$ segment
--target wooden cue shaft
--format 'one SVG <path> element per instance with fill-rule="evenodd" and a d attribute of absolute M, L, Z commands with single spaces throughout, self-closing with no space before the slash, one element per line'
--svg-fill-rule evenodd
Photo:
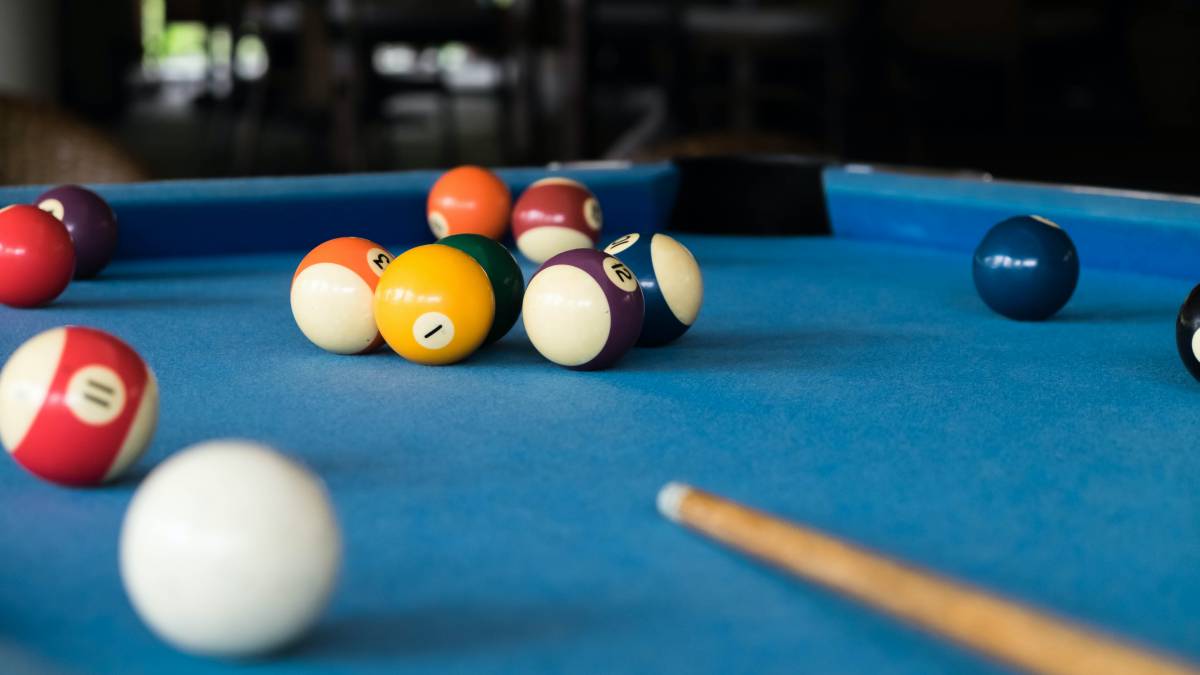
<path fill-rule="evenodd" d="M 663 515 L 744 552 L 996 658 L 1032 672 L 1069 675 L 1102 674 L 1175 675 L 1200 673 L 1187 665 L 1122 644 L 1018 604 L 882 557 L 817 531 L 793 524 L 686 485 L 671 482 L 659 493 L 658 504 Z"/>

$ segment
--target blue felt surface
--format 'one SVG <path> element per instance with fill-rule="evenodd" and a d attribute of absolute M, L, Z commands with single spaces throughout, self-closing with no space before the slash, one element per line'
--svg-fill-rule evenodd
<path fill-rule="evenodd" d="M 442 172 L 428 170 L 399 172 L 305 177 L 184 180 L 92 186 L 111 204 L 119 219 L 122 235 L 115 255 L 121 259 L 172 256 L 199 256 L 309 249 L 334 236 L 358 236 L 408 247 L 433 240 L 425 219 L 427 193 Z M 549 175 L 562 175 L 582 181 L 592 189 L 602 205 L 606 232 L 655 232 L 665 227 L 678 183 L 677 171 L 670 163 L 653 163 L 620 168 L 570 168 L 554 171 L 538 168 L 511 168 L 495 170 L 511 187 L 515 198 L 529 183 Z M 31 202 L 46 186 L 0 187 L 0 205 Z"/>
<path fill-rule="evenodd" d="M 1194 281 L 1200 278 L 1200 198 L 1074 186 L 1009 182 L 891 172 L 859 166 L 827 168 L 822 175 L 833 232 L 840 237 L 912 243 L 960 251 L 973 251 L 990 227 L 1014 215 L 1041 215 L 1055 221 L 1067 231 L 1076 245 L 1082 266 L 1178 277 Z"/>
<path fill-rule="evenodd" d="M 1038 324 L 1009 322 L 989 312 L 973 293 L 968 256 L 911 247 L 827 239 L 687 238 L 706 272 L 707 300 L 697 325 L 672 348 L 637 351 L 612 371 L 579 374 L 543 362 L 518 331 L 462 365 L 442 368 L 414 366 L 395 356 L 337 357 L 313 349 L 293 326 L 286 300 L 289 278 L 301 254 L 119 262 L 103 280 L 74 284 L 56 306 L 35 312 L 0 309 L 0 355 L 40 329 L 77 322 L 111 330 L 134 344 L 156 369 L 162 386 L 162 426 L 138 476 L 176 449 L 213 436 L 248 436 L 285 447 L 326 478 L 346 534 L 347 568 L 331 608 L 312 637 L 279 659 L 235 667 L 236 672 L 396 672 L 913 673 L 998 672 L 997 667 L 809 585 L 788 579 L 663 521 L 653 509 L 654 492 L 667 480 L 681 479 L 1069 616 L 1200 661 L 1200 458 L 1193 435 L 1200 390 L 1174 355 L 1172 323 L 1187 282 L 1084 269 L 1076 297 L 1055 320 Z M 37 672 L 208 673 L 228 666 L 179 654 L 157 641 L 137 620 L 120 587 L 115 554 L 119 523 L 138 478 L 104 489 L 77 491 L 48 486 L 0 461 L 0 670 Z"/>

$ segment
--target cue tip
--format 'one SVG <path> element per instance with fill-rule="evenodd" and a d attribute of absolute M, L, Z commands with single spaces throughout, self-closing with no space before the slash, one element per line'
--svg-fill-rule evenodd
<path fill-rule="evenodd" d="M 685 498 L 693 491 L 692 487 L 683 483 L 672 481 L 664 485 L 657 494 L 657 506 L 660 513 L 668 519 L 674 522 L 679 522 L 681 505 Z"/>

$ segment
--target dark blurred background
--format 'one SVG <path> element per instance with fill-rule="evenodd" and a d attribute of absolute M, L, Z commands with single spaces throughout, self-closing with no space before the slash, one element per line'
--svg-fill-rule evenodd
<path fill-rule="evenodd" d="M 1200 193 L 1200 178 L 1193 159 L 1200 150 L 1200 0 L 1115 1 L 913 0 L 691 2 L 658 0 L 2 0 L 0 9 L 0 183 L 22 183 L 387 170 L 472 163 L 506 165 L 601 159 L 649 159 L 748 152 L 811 153 L 852 160 L 988 170 L 1002 176 Z"/>

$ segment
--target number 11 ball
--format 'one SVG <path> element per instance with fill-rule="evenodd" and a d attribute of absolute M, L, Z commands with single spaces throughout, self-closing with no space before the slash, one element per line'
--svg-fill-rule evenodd
<path fill-rule="evenodd" d="M 1073 295 L 1079 276 L 1079 261 L 1075 247 L 1069 236 L 1057 224 L 1038 216 L 1021 216 L 1005 220 L 991 228 L 976 249 L 973 260 L 973 279 L 980 297 L 991 309 L 1013 320 L 1034 321 L 1046 319 L 1061 309 Z"/>
<path fill-rule="evenodd" d="M 637 277 L 645 299 L 645 319 L 638 346 L 662 346 L 678 338 L 695 322 L 703 300 L 703 283 L 700 268 L 690 251 L 672 237 L 662 234 L 641 235 L 634 232 L 614 240 L 604 251 L 615 256 L 627 265 Z"/>
<path fill-rule="evenodd" d="M 613 257 L 594 249 L 576 249 L 553 256 L 532 277 L 525 294 L 522 313 L 525 329 L 535 348 L 551 362 L 576 370 L 596 370 L 609 367 L 622 357 L 636 342 L 642 330 L 644 311 L 643 295 L 637 279 L 625 264 Z"/>
<path fill-rule="evenodd" d="M 34 336 L 15 351 L 0 373 L 0 439 L 16 461 L 33 474 L 51 482 L 72 486 L 96 485 L 117 478 L 144 453 L 156 426 L 158 410 L 158 388 L 153 374 L 133 348 L 109 334 L 89 328 L 67 327 L 53 329 Z"/>

